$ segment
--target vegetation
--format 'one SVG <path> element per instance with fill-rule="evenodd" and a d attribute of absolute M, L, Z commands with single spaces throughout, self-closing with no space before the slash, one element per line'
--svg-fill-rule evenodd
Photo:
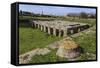
<path fill-rule="evenodd" d="M 92 27 L 88 30 L 86 32 L 82 32 L 81 31 L 80 36 L 72 38 L 82 47 L 83 50 L 83 54 L 79 57 L 79 60 L 87 60 L 96 59 L 96 54 L 95 56 L 96 52 L 96 27 L 94 26 Z"/>
<path fill-rule="evenodd" d="M 32 50 L 36 48 L 42 48 L 49 44 L 54 42 L 55 41 L 62 39 L 60 38 L 55 36 L 49 35 L 48 34 L 43 32 L 38 29 L 34 29 L 30 27 L 26 28 L 28 27 L 19 27 L 19 54 L 23 54 L 24 53 Z"/>

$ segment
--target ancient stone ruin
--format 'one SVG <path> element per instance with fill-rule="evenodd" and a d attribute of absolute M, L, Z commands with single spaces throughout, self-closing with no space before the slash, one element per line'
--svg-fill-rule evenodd
<path fill-rule="evenodd" d="M 60 45 L 57 51 L 56 55 L 60 56 L 58 57 L 63 57 L 69 59 L 75 58 L 79 56 L 82 51 L 81 47 L 72 40 L 66 39 L 65 39 L 58 45 Z"/>
<path fill-rule="evenodd" d="M 77 33 L 86 29 L 89 28 L 89 25 L 81 23 L 75 22 L 61 21 L 33 21 L 32 24 L 33 27 L 36 28 L 40 29 L 40 30 L 48 33 L 49 34 L 61 37 L 61 36 L 65 36 L 64 37 L 68 35 L 70 35 L 76 33 Z"/>

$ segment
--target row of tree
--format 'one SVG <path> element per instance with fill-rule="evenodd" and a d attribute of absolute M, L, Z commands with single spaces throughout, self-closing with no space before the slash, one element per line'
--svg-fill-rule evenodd
<path fill-rule="evenodd" d="M 54 18 L 58 16 L 52 15 L 48 15 L 41 13 L 42 14 L 38 14 L 26 11 L 21 11 L 20 9 L 19 15 L 22 16 L 20 15 L 24 16 L 28 16 L 37 17 L 54 17 Z"/>
<path fill-rule="evenodd" d="M 69 17 L 73 17 L 86 18 L 96 18 L 96 14 L 92 13 L 88 13 L 83 12 L 79 13 L 70 13 L 66 15 Z"/>
<path fill-rule="evenodd" d="M 80 12 L 82 13 L 68 13 L 67 15 L 68 17 L 72 17 L 85 18 L 96 18 L 96 14 L 92 13 Z M 39 17 L 43 16 L 41 17 L 52 17 L 56 18 L 57 17 L 61 17 L 59 16 L 52 15 L 48 15 L 41 13 L 43 14 L 38 14 L 25 11 L 21 11 L 20 9 L 19 15 L 28 16 Z"/>

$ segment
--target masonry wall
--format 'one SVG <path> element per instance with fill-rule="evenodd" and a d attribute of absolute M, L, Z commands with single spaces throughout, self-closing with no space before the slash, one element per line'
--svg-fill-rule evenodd
<path fill-rule="evenodd" d="M 76 26 L 69 28 L 62 29 L 58 28 L 60 29 L 54 27 L 48 26 L 50 25 L 45 25 L 38 23 L 33 22 L 32 26 L 35 28 L 37 28 L 44 32 L 48 33 L 48 34 L 57 36 L 62 37 L 60 36 L 66 37 L 68 35 L 74 34 L 84 30 L 90 27 L 88 26 L 90 25 L 84 25 Z"/>

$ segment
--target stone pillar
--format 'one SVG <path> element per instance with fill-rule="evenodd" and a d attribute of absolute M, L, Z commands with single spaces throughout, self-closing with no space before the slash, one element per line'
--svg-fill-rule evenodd
<path fill-rule="evenodd" d="M 42 24 L 41 26 L 41 32 L 42 30 Z"/>
<path fill-rule="evenodd" d="M 41 25 L 39 25 L 39 29 L 41 29 Z"/>
<path fill-rule="evenodd" d="M 63 37 L 66 37 L 67 35 L 67 30 L 62 31 L 64 32 Z"/>
<path fill-rule="evenodd" d="M 39 23 L 38 25 L 38 30 L 39 28 Z"/>
<path fill-rule="evenodd" d="M 80 28 L 78 28 L 78 32 L 80 32 Z"/>
<path fill-rule="evenodd" d="M 50 28 L 48 26 L 48 34 L 50 34 Z"/>
<path fill-rule="evenodd" d="M 42 26 L 44 27 L 44 32 L 46 32 L 46 26 Z"/>
<path fill-rule="evenodd" d="M 59 30 L 59 37 L 61 37 L 61 30 Z"/>
<path fill-rule="evenodd" d="M 75 29 L 71 29 L 70 31 L 72 35 L 74 31 L 74 30 Z"/>
<path fill-rule="evenodd" d="M 53 28 L 53 35 L 57 36 L 56 35 L 56 30 L 57 29 Z"/>
<path fill-rule="evenodd" d="M 44 30 L 44 26 L 42 24 L 42 32 Z"/>

